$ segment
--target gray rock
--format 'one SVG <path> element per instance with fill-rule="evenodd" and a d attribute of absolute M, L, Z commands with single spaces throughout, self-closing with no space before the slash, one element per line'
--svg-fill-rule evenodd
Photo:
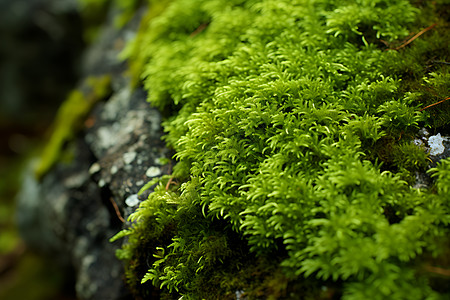
<path fill-rule="evenodd" d="M 161 140 L 162 131 L 159 125 L 161 117 L 155 110 L 149 107 L 144 93 L 139 90 L 132 93 L 118 92 L 104 105 L 98 107 L 94 115 L 98 122 L 72 144 L 73 160 L 67 164 L 60 163 L 38 183 L 30 173 L 25 179 L 23 191 L 19 198 L 18 219 L 22 234 L 28 245 L 42 252 L 53 256 L 62 263 L 73 267 L 76 272 L 76 289 L 79 299 L 122 299 L 128 295 L 122 279 L 123 271 L 122 264 L 115 256 L 115 252 L 121 244 L 108 242 L 124 225 L 121 220 L 129 215 L 143 198 L 136 195 L 140 188 L 154 176 L 169 173 L 168 167 L 159 165 L 158 160 L 169 155 Z M 114 113 L 114 118 L 110 118 L 110 113 Z"/>
<path fill-rule="evenodd" d="M 29 246 L 51 256 L 62 264 L 71 267 L 75 272 L 77 296 L 81 299 L 127 299 L 131 297 L 124 284 L 122 262 L 115 257 L 115 252 L 120 246 L 120 241 L 110 244 L 109 239 L 127 225 L 124 221 L 148 194 L 137 196 L 137 192 L 152 178 L 170 172 L 169 166 L 160 164 L 161 159 L 171 156 L 162 141 L 161 117 L 158 111 L 150 107 L 146 100 L 146 93 L 140 89 L 132 90 L 129 86 L 128 78 L 123 74 L 126 66 L 116 57 L 120 50 L 112 46 L 136 29 L 138 22 L 133 21 L 127 26 L 119 30 L 111 24 L 114 16 L 110 16 L 110 26 L 106 26 L 98 41 L 86 54 L 84 64 L 84 74 L 87 76 L 107 73 L 112 75 L 112 83 L 113 93 L 107 101 L 98 104 L 94 109 L 90 118 L 94 123 L 69 144 L 65 151 L 73 157 L 71 161 L 58 163 L 40 182 L 36 181 L 30 171 L 25 176 L 22 192 L 18 200 L 18 222 L 22 235 Z"/>
<path fill-rule="evenodd" d="M 423 127 L 412 142 L 416 145 L 423 146 L 429 155 L 429 163 L 426 169 L 435 168 L 439 162 L 443 159 L 450 157 L 450 136 L 445 134 L 437 133 L 436 135 L 432 135 Z M 423 172 L 416 172 L 415 176 L 416 181 L 413 188 L 419 188 L 426 189 L 432 186 L 433 181 L 429 173 Z"/>
<path fill-rule="evenodd" d="M 127 87 L 112 97 L 104 106 L 100 107 L 97 122 L 86 134 L 86 140 L 96 157 L 101 158 L 91 166 L 91 170 L 99 167 L 99 171 L 94 174 L 100 187 L 107 186 L 112 190 L 117 197 L 124 200 L 129 196 L 138 192 L 142 186 L 154 177 L 159 176 L 169 171 L 167 166 L 160 165 L 161 158 L 166 158 L 169 154 L 161 140 L 162 130 L 160 126 L 161 120 L 160 114 L 149 106 L 144 100 L 146 96 L 141 89 L 131 93 Z"/>

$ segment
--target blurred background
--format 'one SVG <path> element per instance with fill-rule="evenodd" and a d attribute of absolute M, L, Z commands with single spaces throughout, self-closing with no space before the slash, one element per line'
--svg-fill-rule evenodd
<path fill-rule="evenodd" d="M 75 299 L 70 271 L 64 270 L 49 258 L 28 249 L 21 239 L 15 224 L 15 197 L 20 188 L 21 173 L 27 162 L 38 149 L 47 135 L 56 110 L 67 94 L 77 83 L 80 73 L 79 67 L 82 54 L 86 44 L 83 38 L 83 22 L 77 0 L 0 0 L 0 299 Z"/>

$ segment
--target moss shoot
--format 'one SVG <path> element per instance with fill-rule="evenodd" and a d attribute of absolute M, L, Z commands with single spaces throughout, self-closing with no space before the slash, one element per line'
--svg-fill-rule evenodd
<path fill-rule="evenodd" d="M 450 159 L 445 159 L 428 172 L 435 182 L 429 189 L 412 189 L 414 172 L 426 172 L 428 157 L 425 148 L 410 144 L 420 127 L 427 127 L 433 131 L 445 130 L 450 122 L 448 101 L 426 108 L 449 96 L 449 27 L 446 1 L 366 0 L 208 0 L 173 0 L 164 2 L 165 9 L 155 14 L 150 7 L 137 38 L 128 53 L 133 72 L 138 73 L 149 94 L 149 102 L 165 113 L 165 140 L 176 152 L 177 163 L 171 176 L 162 177 L 149 197 L 131 217 L 132 227 L 115 236 L 129 238 L 117 255 L 128 263 L 127 280 L 137 295 L 145 297 L 196 299 L 336 299 L 443 299 L 450 296 L 448 285 L 440 283 L 449 279 L 449 265 L 450 179 Z M 433 24 L 437 24 L 414 39 L 414 34 Z"/>

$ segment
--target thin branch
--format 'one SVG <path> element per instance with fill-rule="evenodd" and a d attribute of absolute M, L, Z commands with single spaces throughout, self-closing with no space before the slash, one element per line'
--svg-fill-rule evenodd
<path fill-rule="evenodd" d="M 450 269 L 446 269 L 438 267 L 434 267 L 434 266 L 427 265 L 426 267 L 425 265 L 425 269 L 429 272 L 441 275 L 448 277 L 450 277 Z"/>
<path fill-rule="evenodd" d="M 126 222 L 124 218 L 123 218 L 117 205 L 112 197 L 110 197 L 110 200 L 113 206 L 117 216 L 122 223 L 125 223 Z"/>
<path fill-rule="evenodd" d="M 168 191 L 171 184 L 172 185 L 178 185 L 178 184 L 174 179 L 174 177 L 171 177 L 168 181 L 165 187 L 165 190 Z"/>
<path fill-rule="evenodd" d="M 436 23 L 435 23 L 430 26 L 422 30 L 411 38 L 406 41 L 406 42 L 401 45 L 397 47 L 392 49 L 393 50 L 398 50 L 406 46 L 412 42 L 420 36 L 426 32 L 430 30 L 436 26 L 438 24 Z"/>
<path fill-rule="evenodd" d="M 168 191 L 169 189 L 169 187 L 173 180 L 173 177 L 171 177 L 168 181 L 165 187 L 165 190 Z"/>
<path fill-rule="evenodd" d="M 422 111 L 429 108 L 442 103 L 449 100 L 450 98 L 450 97 L 448 97 L 440 101 L 429 105 L 419 110 L 420 111 Z"/>
<path fill-rule="evenodd" d="M 193 37 L 205 30 L 206 28 L 209 24 L 210 23 L 204 23 L 202 24 L 194 31 L 190 34 L 190 37 Z"/>
<path fill-rule="evenodd" d="M 450 65 L 450 62 L 442 61 L 431 60 L 431 63 L 435 63 L 440 64 Z"/>

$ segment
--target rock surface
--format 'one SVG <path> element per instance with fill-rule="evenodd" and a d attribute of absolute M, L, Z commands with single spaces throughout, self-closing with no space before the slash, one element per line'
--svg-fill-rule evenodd
<path fill-rule="evenodd" d="M 81 299 L 127 299 L 131 297 L 124 284 L 122 263 L 115 257 L 115 252 L 121 244 L 110 243 L 109 239 L 122 229 L 124 220 L 147 195 L 137 196 L 137 191 L 152 178 L 169 172 L 169 166 L 160 164 L 169 154 L 162 141 L 161 115 L 146 102 L 146 94 L 140 89 L 132 90 L 124 73 L 126 66 L 117 57 L 126 41 L 131 36 L 138 23 L 138 18 L 120 30 L 111 25 L 115 15 L 111 14 L 109 26 L 105 26 L 99 39 L 86 54 L 83 67 L 85 76 L 108 74 L 112 76 L 112 95 L 108 100 L 97 105 L 89 118 L 89 125 L 65 150 L 73 156 L 69 162 L 57 164 L 39 183 L 35 180 L 31 171 L 25 176 L 22 193 L 18 197 L 18 223 L 24 238 L 29 246 L 53 257 L 61 263 L 71 267 L 75 272 L 77 296 Z"/>

